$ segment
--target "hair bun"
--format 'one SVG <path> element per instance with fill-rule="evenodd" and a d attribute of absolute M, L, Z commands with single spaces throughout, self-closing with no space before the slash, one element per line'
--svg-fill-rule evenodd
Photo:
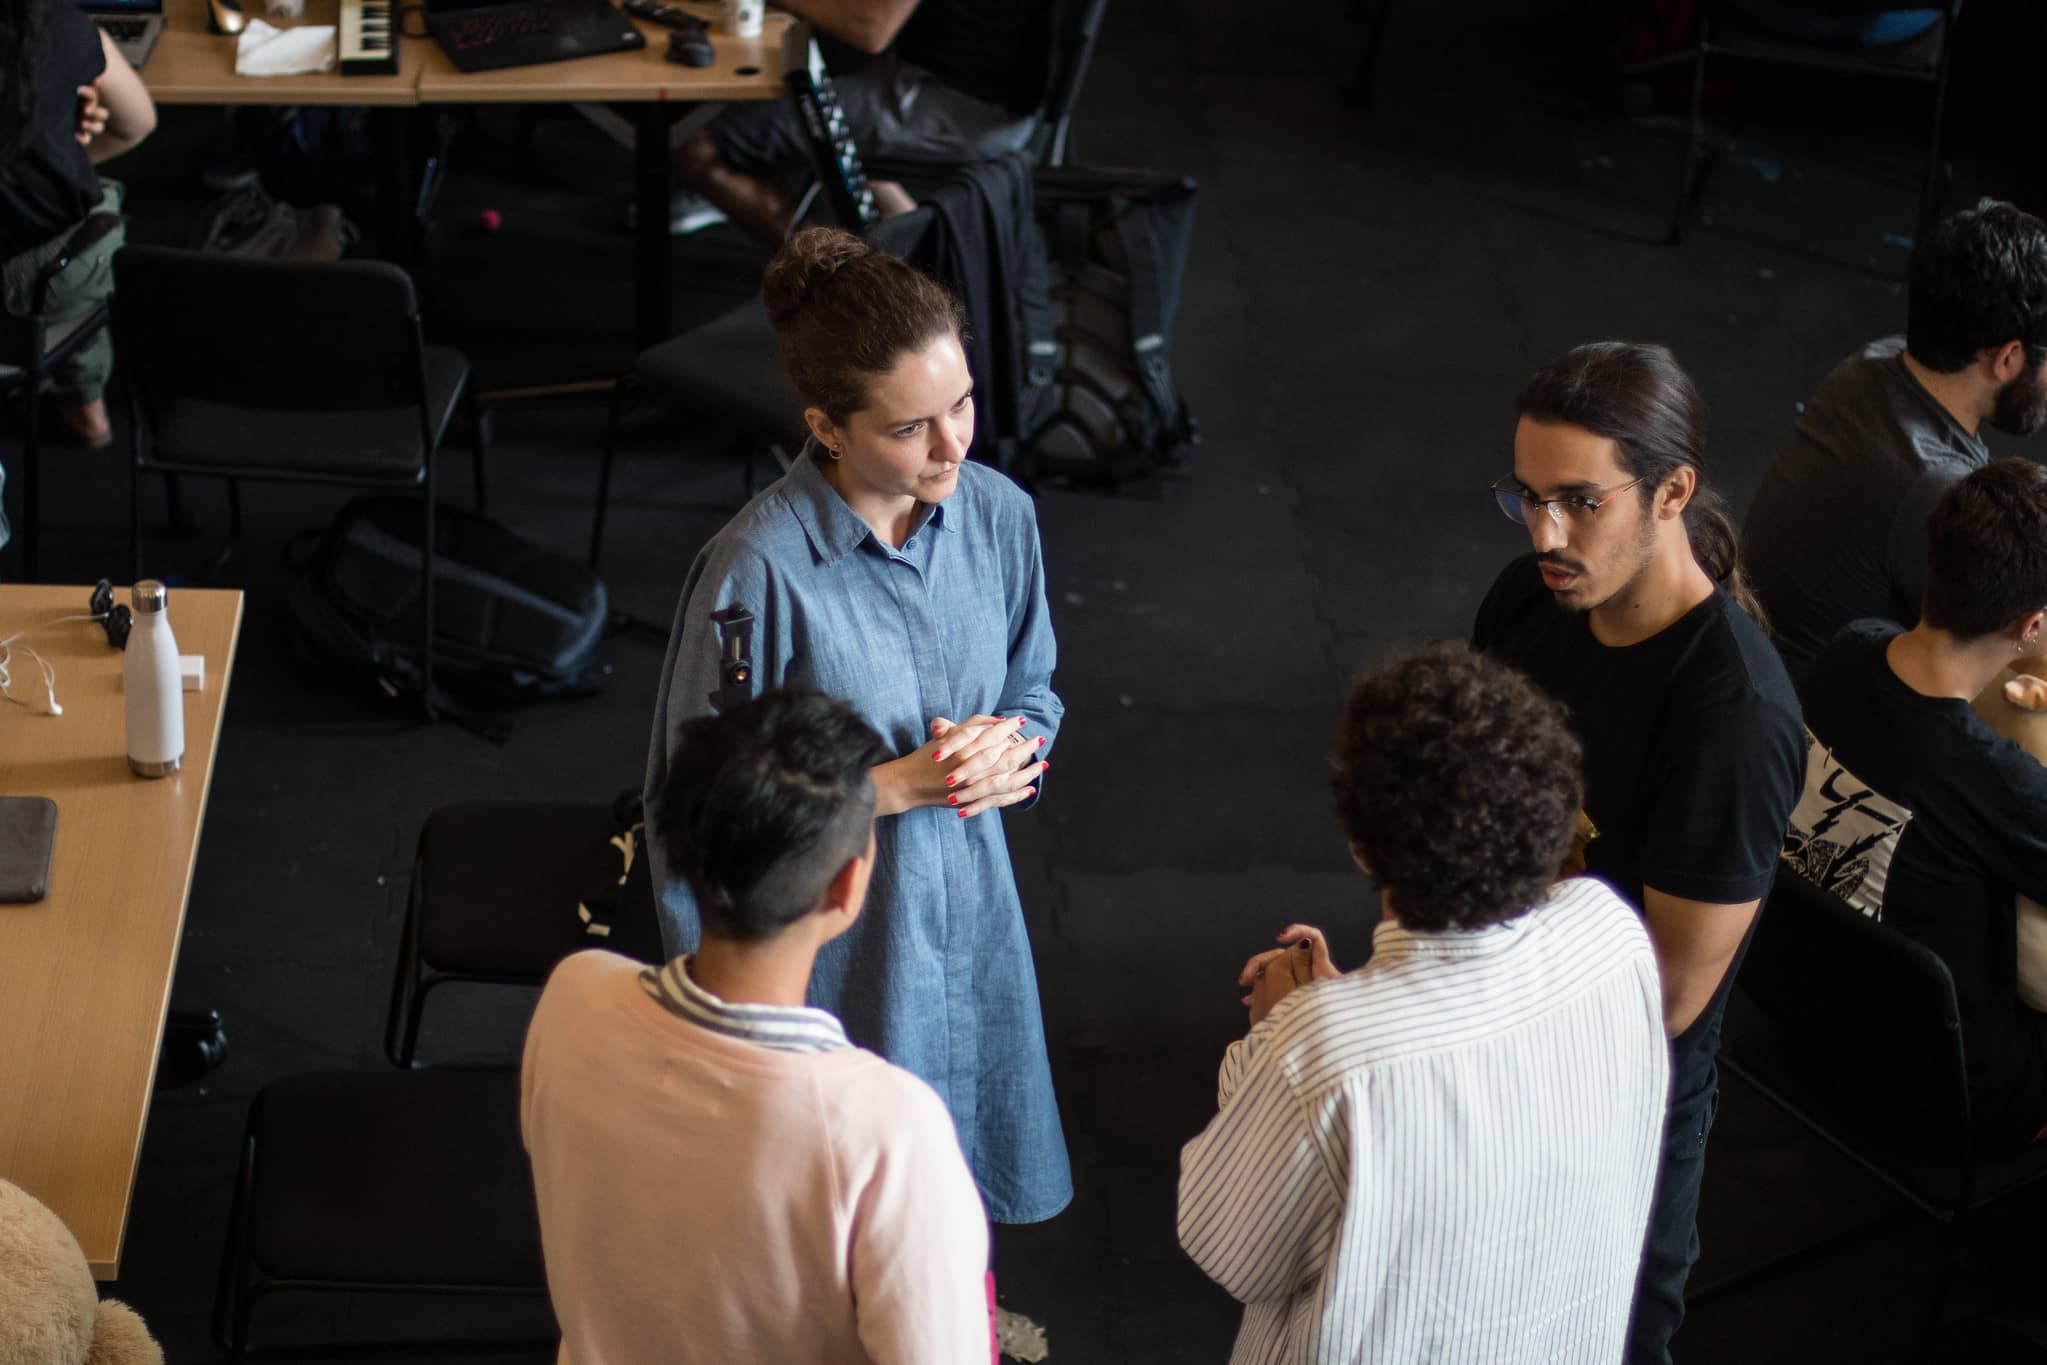
<path fill-rule="evenodd" d="M 762 299 L 771 324 L 780 330 L 806 310 L 819 290 L 843 267 L 872 253 L 874 249 L 858 237 L 839 228 L 815 227 L 802 230 L 785 242 L 768 264 L 763 278 Z"/>

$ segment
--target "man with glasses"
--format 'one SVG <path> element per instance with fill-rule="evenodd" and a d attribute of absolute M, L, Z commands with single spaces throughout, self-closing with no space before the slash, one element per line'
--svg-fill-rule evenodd
<path fill-rule="evenodd" d="M 1662 1363 L 1683 1314 L 1683 1285 L 1698 1251 L 1696 1216 L 1703 1152 L 1717 1097 L 1717 1043 L 1725 1000 L 1760 903 L 1773 882 L 1787 819 L 1803 775 L 1803 739 L 1796 699 L 1781 662 L 1753 618 L 1730 519 L 1703 473 L 1705 412 L 1697 390 L 1664 347 L 1607 342 L 1579 347 L 1535 374 L 1518 397 L 1512 473 L 1492 489 L 1504 513 L 1527 528 L 1535 552 L 1508 565 L 1478 610 L 1473 647 L 1524 672 L 1566 707 L 1584 747 L 1587 814 L 1596 831 L 1584 853 L 1588 872 L 1606 880 L 1643 913 L 1660 967 L 1664 1026 L 1671 1045 L 1671 1083 L 1658 1182 L 1634 1304 L 1627 1360 Z"/>
<path fill-rule="evenodd" d="M 1880 619 L 1854 622 L 1820 655 L 1804 683 L 1811 743 L 1806 782 L 1785 848 L 1785 860 L 1810 880 L 1934 950 L 1949 967 L 1960 1007 L 1969 1074 L 1971 1119 L 1981 1146 L 2009 1151 L 2037 1139 L 2047 1121 L 2047 1015 L 2025 1004 L 2018 983 L 2025 938 L 2015 922 L 2015 892 L 2047 902 L 2047 768 L 1979 720 L 1970 705 L 2017 657 L 2040 653 L 2047 624 L 2047 469 L 2024 459 L 1998 459 L 1960 481 L 1938 503 L 1929 523 L 1927 581 L 1920 621 L 1908 631 Z"/>
<path fill-rule="evenodd" d="M 2026 436 L 2047 423 L 2047 223 L 2010 205 L 1987 200 L 1942 222 L 1912 256 L 1906 335 L 1878 340 L 1837 366 L 1803 408 L 1757 489 L 1744 530 L 1743 552 L 1769 616 L 1775 643 L 1797 681 L 1834 634 L 1852 620 L 1876 617 L 1908 626 L 1917 620 L 1926 576 L 1926 517 L 1944 492 L 1990 457 L 1980 427 Z"/>

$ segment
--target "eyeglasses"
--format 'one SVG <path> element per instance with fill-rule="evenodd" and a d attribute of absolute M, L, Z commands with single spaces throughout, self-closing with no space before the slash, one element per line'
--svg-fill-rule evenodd
<path fill-rule="evenodd" d="M 1575 519 L 1588 519 L 1601 508 L 1623 493 L 1645 481 L 1642 477 L 1594 497 L 1582 494 L 1550 499 L 1537 498 L 1509 478 L 1503 478 L 1490 485 L 1490 490 L 1504 515 L 1516 524 L 1527 525 L 1538 510 L 1546 511 L 1554 524 L 1563 525 L 1567 513 Z"/>

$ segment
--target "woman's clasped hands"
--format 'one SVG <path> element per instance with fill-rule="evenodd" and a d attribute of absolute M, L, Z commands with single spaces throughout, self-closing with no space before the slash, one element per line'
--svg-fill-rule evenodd
<path fill-rule="evenodd" d="M 911 753 L 873 769 L 877 792 L 877 815 L 891 815 L 926 806 L 943 806 L 966 818 L 1027 800 L 1037 792 L 1034 784 L 1050 765 L 1037 757 L 1045 739 L 1024 737 L 1025 718 L 976 715 L 958 723 L 942 717 L 931 721 L 932 739 Z"/>

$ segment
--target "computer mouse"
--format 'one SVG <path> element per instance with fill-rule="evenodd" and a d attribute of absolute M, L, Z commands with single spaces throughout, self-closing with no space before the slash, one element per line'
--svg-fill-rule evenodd
<path fill-rule="evenodd" d="M 235 0 L 209 0 L 209 26 L 213 32 L 228 35 L 238 34 L 246 27 L 247 16 Z"/>
<path fill-rule="evenodd" d="M 715 61 L 715 51 L 706 33 L 700 29 L 671 32 L 665 56 L 667 60 L 695 68 L 709 67 Z"/>

